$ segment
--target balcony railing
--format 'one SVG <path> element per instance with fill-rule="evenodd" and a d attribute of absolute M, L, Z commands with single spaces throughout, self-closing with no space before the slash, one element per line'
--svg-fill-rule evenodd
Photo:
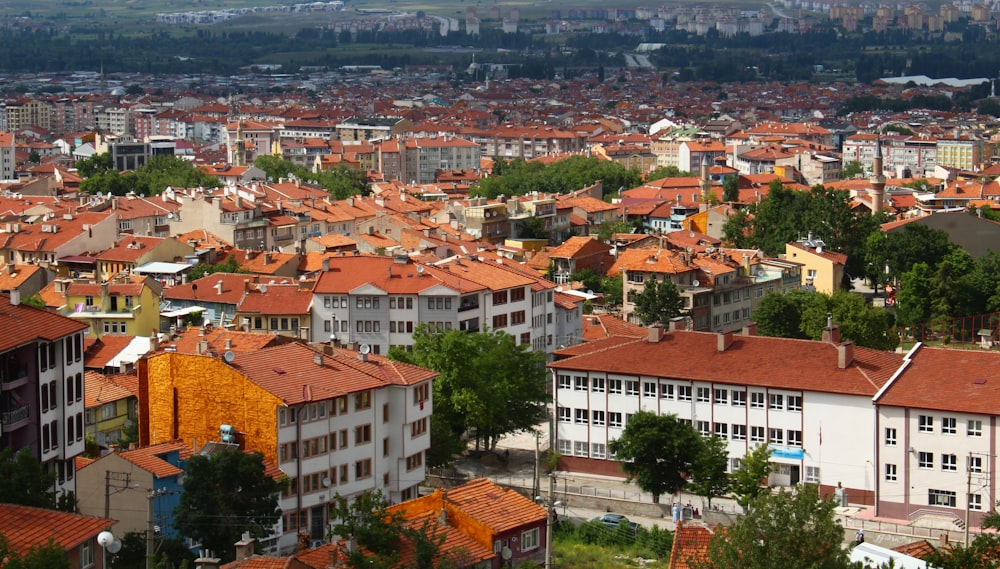
<path fill-rule="evenodd" d="M 28 405 L 23 405 L 20 407 L 0 412 L 0 419 L 5 429 L 13 426 L 17 423 L 28 420 L 30 413 L 30 409 Z"/>

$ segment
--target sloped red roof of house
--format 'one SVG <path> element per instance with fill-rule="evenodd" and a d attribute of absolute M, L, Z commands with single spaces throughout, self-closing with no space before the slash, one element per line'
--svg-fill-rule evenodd
<path fill-rule="evenodd" d="M 703 525 L 687 523 L 678 521 L 674 536 L 673 545 L 671 551 L 669 565 L 669 569 L 691 569 L 702 566 L 709 562 L 708 553 L 709 544 L 714 534 L 712 530 Z"/>
<path fill-rule="evenodd" d="M 23 304 L 11 305 L 9 295 L 0 295 L 0 351 L 5 351 L 34 340 L 39 339 L 50 342 L 74 333 L 83 331 L 88 328 L 88 324 Z"/>
<path fill-rule="evenodd" d="M 116 520 L 93 517 L 53 510 L 10 504 L 0 503 L 0 534 L 5 536 L 12 550 L 23 555 L 35 546 L 45 545 L 50 539 L 57 545 L 66 550 L 72 549 L 93 538 L 100 532 L 110 528 Z"/>

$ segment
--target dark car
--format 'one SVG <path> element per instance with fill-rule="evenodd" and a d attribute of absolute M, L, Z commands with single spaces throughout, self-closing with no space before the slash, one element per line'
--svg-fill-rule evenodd
<path fill-rule="evenodd" d="M 616 529 L 621 526 L 627 526 L 632 532 L 636 532 L 638 527 L 638 523 L 629 521 L 627 517 L 620 514 L 609 513 L 592 519 L 593 522 L 601 523 L 613 529 Z"/>

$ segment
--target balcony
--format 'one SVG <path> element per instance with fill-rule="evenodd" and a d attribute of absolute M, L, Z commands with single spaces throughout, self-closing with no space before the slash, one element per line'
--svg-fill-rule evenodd
<path fill-rule="evenodd" d="M 2 388 L 5 390 L 13 389 L 22 385 L 26 384 L 29 378 L 27 366 L 21 365 L 13 365 L 9 364 L 0 369 L 0 381 L 2 381 Z"/>
<path fill-rule="evenodd" d="M 458 308 L 458 312 L 462 312 L 470 310 L 475 310 L 479 308 L 479 303 L 477 298 L 476 300 L 469 302 L 464 301 L 460 304 Z"/>
<path fill-rule="evenodd" d="M 26 404 L 21 406 L 0 412 L 0 422 L 3 426 L 3 432 L 9 432 L 19 428 L 27 424 L 30 417 L 30 407 Z"/>

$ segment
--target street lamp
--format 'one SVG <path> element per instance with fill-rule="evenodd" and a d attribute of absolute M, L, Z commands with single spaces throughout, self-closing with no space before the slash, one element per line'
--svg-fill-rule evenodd
<path fill-rule="evenodd" d="M 97 537 L 97 542 L 102 548 L 102 569 L 107 569 L 107 554 L 110 553 L 114 554 L 120 551 L 122 545 L 120 540 L 117 539 L 112 532 L 106 530 L 99 533 Z"/>

